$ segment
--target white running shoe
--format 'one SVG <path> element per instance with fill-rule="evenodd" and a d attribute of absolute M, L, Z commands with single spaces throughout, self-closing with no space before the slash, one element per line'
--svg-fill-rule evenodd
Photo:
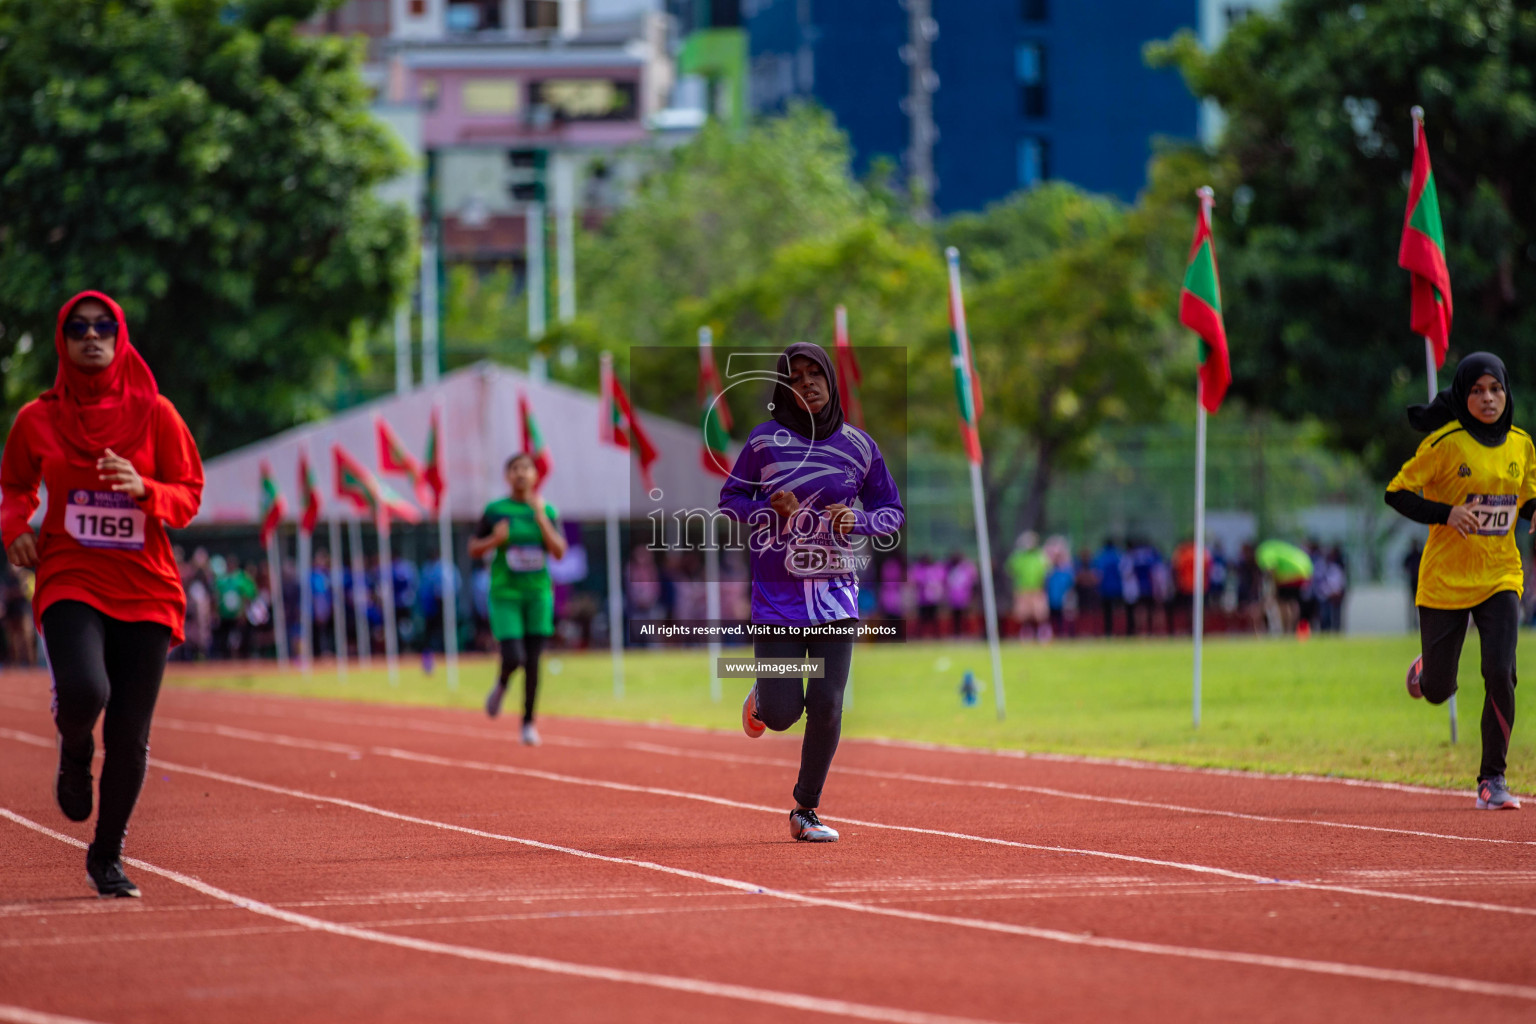
<path fill-rule="evenodd" d="M 758 691 L 755 683 L 743 703 L 742 710 L 742 724 L 744 731 L 749 738 L 758 738 L 764 733 L 766 726 L 758 717 Z"/>
<path fill-rule="evenodd" d="M 814 809 L 797 808 L 790 813 L 791 836 L 797 841 L 810 842 L 838 842 L 839 832 L 821 823 Z"/>
<path fill-rule="evenodd" d="M 539 733 L 535 725 L 531 722 L 523 723 L 521 735 L 522 743 L 529 746 L 540 746 L 542 741 Z"/>
<path fill-rule="evenodd" d="M 1508 789 L 1503 776 L 1479 781 L 1476 808 L 1488 810 L 1520 809 L 1520 802 Z"/>

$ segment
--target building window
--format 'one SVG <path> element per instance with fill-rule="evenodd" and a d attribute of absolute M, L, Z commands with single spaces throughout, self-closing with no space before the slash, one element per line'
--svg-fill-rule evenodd
<path fill-rule="evenodd" d="M 409 0 L 408 7 L 408 13 L 410 17 L 415 18 L 425 17 L 427 13 L 427 5 L 426 0 Z"/>
<path fill-rule="evenodd" d="M 1253 12 L 1250 4 L 1230 4 L 1225 7 L 1223 12 L 1226 23 L 1229 28 L 1235 25 Z"/>
<path fill-rule="evenodd" d="M 1049 176 L 1049 140 L 1034 136 L 1028 136 L 1020 140 L 1017 151 L 1018 173 L 1018 183 L 1021 188 L 1032 188 L 1047 180 Z"/>
<path fill-rule="evenodd" d="M 1036 41 L 1019 44 L 1016 50 L 1016 75 L 1021 93 L 1021 110 L 1024 117 L 1039 118 L 1047 117 L 1046 51 L 1044 46 Z"/>
<path fill-rule="evenodd" d="M 1022 20 L 1027 23 L 1042 23 L 1049 20 L 1049 0 L 1022 0 Z"/>
<path fill-rule="evenodd" d="M 559 3 L 555 0 L 524 0 L 524 29 L 559 29 Z"/>

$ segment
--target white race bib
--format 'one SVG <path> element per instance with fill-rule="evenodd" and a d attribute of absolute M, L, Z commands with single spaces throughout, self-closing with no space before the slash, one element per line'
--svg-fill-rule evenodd
<path fill-rule="evenodd" d="M 546 556 L 544 548 L 540 546 L 524 545 L 514 545 L 507 548 L 505 554 L 505 561 L 509 570 L 516 572 L 534 572 L 545 568 Z"/>
<path fill-rule="evenodd" d="M 69 492 L 65 512 L 65 525 L 67 533 L 83 546 L 124 550 L 143 550 L 145 541 L 146 515 L 128 495 L 120 492 L 77 489 Z"/>
<path fill-rule="evenodd" d="M 1467 500 L 1475 506 L 1471 509 L 1477 524 L 1474 534 L 1478 536 L 1504 536 L 1511 532 L 1518 517 L 1518 495 L 1469 495 Z"/>

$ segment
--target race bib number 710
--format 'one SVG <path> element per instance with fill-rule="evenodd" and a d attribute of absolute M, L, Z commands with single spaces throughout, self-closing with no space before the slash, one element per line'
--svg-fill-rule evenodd
<path fill-rule="evenodd" d="M 67 533 L 83 546 L 124 550 L 142 550 L 145 542 L 146 515 L 126 493 L 108 491 L 91 491 L 80 489 L 69 491 L 66 507 L 65 524 Z"/>
<path fill-rule="evenodd" d="M 1503 536 L 1511 532 L 1518 516 L 1518 495 L 1469 495 L 1468 501 L 1473 505 L 1471 511 L 1475 518 L 1477 524 L 1474 534 L 1480 536 Z"/>

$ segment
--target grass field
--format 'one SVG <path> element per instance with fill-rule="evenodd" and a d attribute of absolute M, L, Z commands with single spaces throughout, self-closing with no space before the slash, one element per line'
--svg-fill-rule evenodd
<path fill-rule="evenodd" d="M 983 679 L 990 675 L 986 650 L 982 644 L 863 645 L 854 658 L 852 705 L 845 715 L 845 734 L 1286 772 L 1311 772 L 1469 788 L 1477 770 L 1482 689 L 1475 636 L 1469 639 L 1462 666 L 1461 743 L 1450 745 L 1446 711 L 1405 697 L 1402 673 L 1416 651 L 1416 638 L 1219 639 L 1207 644 L 1203 724 L 1197 731 L 1190 724 L 1190 643 L 1175 640 L 1061 642 L 1045 646 L 1010 644 L 1003 649 L 1009 717 L 998 722 L 989 690 L 975 707 L 963 707 L 957 690 L 967 667 Z M 736 728 L 746 680 L 724 680 L 721 704 L 711 702 L 703 650 L 632 650 L 626 659 L 626 697 L 615 700 L 607 653 L 547 656 L 540 713 Z M 478 708 L 495 670 L 489 658 L 465 659 L 460 690 L 448 692 L 442 665 L 428 677 L 417 660 L 402 661 L 400 686 L 391 687 L 381 667 L 364 673 L 353 666 L 348 683 L 340 684 L 331 665 L 318 667 L 313 675 L 178 665 L 170 684 L 436 706 Z M 1530 789 L 1536 750 L 1530 729 L 1517 729 L 1510 757 L 1509 784 L 1520 792 Z M 1536 656 L 1536 634 L 1526 633 L 1521 646 L 1527 657 Z"/>

